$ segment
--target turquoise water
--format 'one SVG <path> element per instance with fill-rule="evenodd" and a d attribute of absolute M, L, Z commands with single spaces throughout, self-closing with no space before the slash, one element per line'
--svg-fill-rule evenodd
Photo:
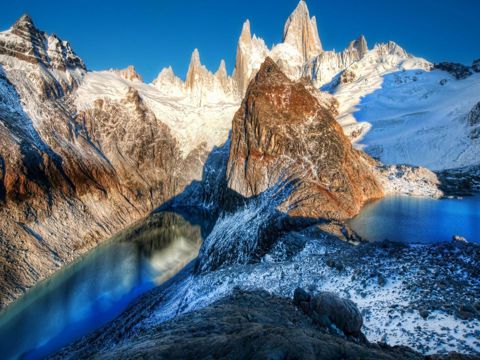
<path fill-rule="evenodd" d="M 41 283 L 32 289 L 22 298 L 0 314 L 0 359 L 40 359 L 72 341 L 95 330 L 120 314 L 134 298 L 171 277 L 197 256 L 202 239 L 200 226 L 192 225 L 179 215 L 171 213 L 157 213 L 133 227 L 119 234 L 106 243 L 100 246 L 72 265 L 61 271 L 49 280 Z"/>
<path fill-rule="evenodd" d="M 349 225 L 362 237 L 371 241 L 381 241 L 385 239 L 407 243 L 430 243 L 450 241 L 454 235 L 459 235 L 464 237 L 470 242 L 480 243 L 480 196 L 459 199 L 443 199 L 439 200 L 409 197 L 389 197 L 367 204 L 358 216 L 349 221 Z"/>

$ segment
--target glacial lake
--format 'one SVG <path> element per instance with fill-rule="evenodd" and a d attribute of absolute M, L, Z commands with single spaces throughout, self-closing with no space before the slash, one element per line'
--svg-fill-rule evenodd
<path fill-rule="evenodd" d="M 202 240 L 202 228 L 187 221 L 181 215 L 165 212 L 154 214 L 110 239 L 49 279 L 37 285 L 18 301 L 0 313 L 0 359 L 40 359 L 78 338 L 92 332 L 113 319 L 126 309 L 129 303 L 141 294 L 162 283 L 174 275 L 197 256 Z"/>
<path fill-rule="evenodd" d="M 417 243 L 421 244 L 450 241 L 454 235 L 462 236 L 470 242 L 480 243 L 480 196 L 468 197 L 460 199 L 444 199 L 438 200 L 432 199 L 401 196 L 392 196 L 367 204 L 358 215 L 348 222 L 351 228 L 364 238 L 370 241 L 381 241 L 386 239 L 406 243 Z"/>

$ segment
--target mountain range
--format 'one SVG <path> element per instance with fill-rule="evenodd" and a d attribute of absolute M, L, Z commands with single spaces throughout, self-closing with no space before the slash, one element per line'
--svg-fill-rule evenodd
<path fill-rule="evenodd" d="M 300 2 L 285 24 L 282 42 L 270 49 L 260 37 L 252 35 L 250 21 L 245 22 L 238 41 L 235 69 L 229 76 L 223 59 L 215 73 L 202 66 L 199 50 L 194 49 L 185 82 L 169 68 L 164 69 L 152 83 L 146 84 L 132 66 L 122 70 L 90 71 L 68 42 L 39 30 L 28 15 L 24 15 L 10 28 L 0 33 L 0 304 L 4 308 L 33 286 L 113 234 L 165 203 L 179 201 L 211 208 L 212 195 L 227 201 L 226 189 L 244 198 L 258 197 L 282 179 L 295 179 L 294 190 L 277 205 L 293 216 L 342 220 L 356 215 L 364 203 L 390 192 L 442 196 L 436 172 L 463 168 L 467 172 L 479 164 L 480 116 L 480 68 L 478 60 L 470 66 L 449 63 L 435 64 L 409 54 L 394 42 L 369 47 L 365 38 L 360 36 L 340 52 L 324 50 L 318 31 L 316 18 L 310 16 L 305 0 Z M 219 162 L 225 177 L 208 168 L 213 160 Z M 206 175 L 218 182 L 206 187 Z M 204 184 L 201 189 L 189 192 L 196 183 Z"/>

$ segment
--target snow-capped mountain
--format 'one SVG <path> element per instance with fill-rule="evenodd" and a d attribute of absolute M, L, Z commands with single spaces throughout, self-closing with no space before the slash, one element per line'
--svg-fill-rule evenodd
<path fill-rule="evenodd" d="M 307 88 L 321 88 L 331 93 L 311 92 L 332 115 L 336 115 L 346 134 L 369 153 L 388 163 L 404 163 L 429 166 L 434 169 L 451 168 L 478 163 L 479 116 L 477 95 L 479 84 L 478 64 L 472 68 L 471 76 L 457 80 L 444 70 L 436 69 L 427 61 L 410 55 L 394 43 L 376 45 L 370 51 L 363 35 L 353 41 L 342 52 L 326 51 L 322 46 L 315 17 L 310 16 L 306 3 L 302 0 L 285 24 L 282 42 L 269 48 L 261 38 L 252 34 L 249 20 L 244 23 L 238 42 L 235 67 L 230 77 L 222 60 L 217 72 L 211 72 L 201 63 L 199 50 L 193 52 L 185 82 L 169 68 L 164 69 L 151 84 L 146 84 L 132 66 L 123 70 L 90 71 L 67 42 L 38 30 L 29 16 L 23 16 L 9 29 L 0 33 L 0 231 L 0 285 L 2 306 L 14 300 L 35 283 L 78 255 L 181 192 L 193 181 L 202 179 L 204 164 L 209 154 L 227 141 L 233 118 L 240 105 L 250 83 L 266 58 L 270 57 L 290 80 L 301 80 Z"/>

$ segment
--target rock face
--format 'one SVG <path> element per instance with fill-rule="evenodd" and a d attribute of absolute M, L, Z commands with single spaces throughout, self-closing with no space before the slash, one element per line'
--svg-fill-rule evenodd
<path fill-rule="evenodd" d="M 301 0 L 297 7 L 288 19 L 285 25 L 283 38 L 283 42 L 292 46 L 301 54 L 302 54 L 304 62 L 308 61 L 313 57 L 319 55 L 323 50 L 319 35 L 315 16 L 314 18 L 310 18 L 309 11 L 304 0 Z"/>
<path fill-rule="evenodd" d="M 476 59 L 478 60 L 474 60 L 472 64 L 472 70 L 476 72 L 480 72 L 480 59 Z"/>
<path fill-rule="evenodd" d="M 412 196 L 422 197 L 441 198 L 444 194 L 440 188 L 441 186 L 441 182 L 437 174 L 427 169 L 427 168 L 404 165 L 381 165 L 376 167 L 377 177 L 382 185 L 386 194 L 397 194 Z"/>
<path fill-rule="evenodd" d="M 469 127 L 469 136 L 471 140 L 476 141 L 480 138 L 480 102 L 477 102 L 467 116 L 467 123 Z"/>
<path fill-rule="evenodd" d="M 292 177 L 299 180 L 297 189 L 281 207 L 292 215 L 317 218 L 322 217 L 341 219 L 351 217 L 357 213 L 365 201 L 383 196 L 382 190 L 371 171 L 367 157 L 354 150 L 330 112 L 319 104 L 318 100 L 301 84 L 290 81 L 279 69 L 273 60 L 267 59 L 248 88 L 246 96 L 239 111 L 235 115 L 232 126 L 231 146 L 227 174 L 229 188 L 246 197 L 258 195 L 275 185 L 280 179 Z"/>

